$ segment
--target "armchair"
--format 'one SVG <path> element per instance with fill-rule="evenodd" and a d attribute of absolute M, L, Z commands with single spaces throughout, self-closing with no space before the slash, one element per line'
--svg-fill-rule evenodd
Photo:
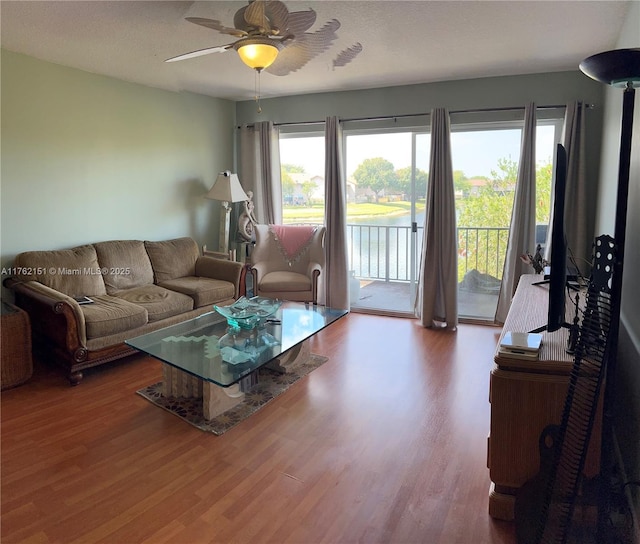
<path fill-rule="evenodd" d="M 251 269 L 255 295 L 284 300 L 318 303 L 318 279 L 325 266 L 325 254 L 324 243 L 326 230 L 324 226 L 311 226 L 275 225 L 257 224 L 255 228 L 255 244 L 251 256 Z"/>

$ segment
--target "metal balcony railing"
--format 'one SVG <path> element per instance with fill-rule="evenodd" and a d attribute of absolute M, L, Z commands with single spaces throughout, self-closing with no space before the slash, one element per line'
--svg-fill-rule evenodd
<path fill-rule="evenodd" d="M 354 224 L 347 224 L 347 237 L 349 264 L 355 276 L 361 279 L 389 281 L 411 281 L 417 278 L 423 238 L 423 228 L 418 226 L 414 245 L 410 226 L 389 226 Z M 470 227 L 457 227 L 458 243 L 458 281 L 461 282 L 469 271 L 474 270 L 501 280 L 508 239 L 508 228 Z"/>

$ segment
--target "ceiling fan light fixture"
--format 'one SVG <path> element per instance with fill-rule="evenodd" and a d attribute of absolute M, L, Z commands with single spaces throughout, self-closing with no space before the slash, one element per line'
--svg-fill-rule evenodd
<path fill-rule="evenodd" d="M 279 43 L 265 37 L 249 37 L 240 40 L 234 44 L 234 48 L 237 52 L 241 59 L 246 65 L 255 70 L 260 71 L 270 66 L 277 58 L 279 51 Z"/>

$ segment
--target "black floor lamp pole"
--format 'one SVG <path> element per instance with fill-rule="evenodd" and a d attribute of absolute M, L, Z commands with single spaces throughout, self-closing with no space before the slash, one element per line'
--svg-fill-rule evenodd
<path fill-rule="evenodd" d="M 617 311 L 611 324 L 610 350 L 607 359 L 603 406 L 603 418 L 601 444 L 601 468 L 600 495 L 598 515 L 598 542 L 608 542 L 607 532 L 610 522 L 611 500 L 610 488 L 615 461 L 614 454 L 613 428 L 618 341 L 620 320 L 620 309 L 622 294 L 623 264 L 624 258 L 630 165 L 632 131 L 635 89 L 629 86 L 624 90 L 623 105 L 623 113 L 616 212 L 614 239 L 616 243 L 615 264 L 611 287 L 613 306 Z"/>
<path fill-rule="evenodd" d="M 611 289 L 611 306 L 614 310 L 612 316 L 606 361 L 601 446 L 597 541 L 605 543 L 610 541 L 608 528 L 610 520 L 611 492 L 610 488 L 614 463 L 613 423 L 614 415 L 616 369 L 620 320 L 620 315 L 627 216 L 635 93 L 634 86 L 640 85 L 640 49 L 621 49 L 603 53 L 587 58 L 580 64 L 580 68 L 586 75 L 606 84 L 624 87 L 621 137 L 620 142 L 615 228 L 614 235 L 616 247 L 616 252 Z"/>

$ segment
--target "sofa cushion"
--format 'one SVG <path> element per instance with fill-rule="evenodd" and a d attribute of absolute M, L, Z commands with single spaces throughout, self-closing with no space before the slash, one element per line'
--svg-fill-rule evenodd
<path fill-rule="evenodd" d="M 153 284 L 142 286 L 127 290 L 120 291 L 114 296 L 120 299 L 139 306 L 145 309 L 148 315 L 148 322 L 153 322 L 182 313 L 190 311 L 194 308 L 194 300 L 188 296 L 164 288 Z"/>
<path fill-rule="evenodd" d="M 235 294 L 235 287 L 233 283 L 226 281 L 203 277 L 192 276 L 188 276 L 161 282 L 161 286 L 187 295 L 193 299 L 196 308 L 208 305 L 216 304 L 226 299 L 234 298 Z"/>
<path fill-rule="evenodd" d="M 145 241 L 145 246 L 151 262 L 154 271 L 155 283 L 159 284 L 165 281 L 185 276 L 195 276 L 195 264 L 199 254 L 199 250 L 195 241 L 188 237 L 170 240 L 157 242 Z"/>
<path fill-rule="evenodd" d="M 287 271 L 268 272 L 260 282 L 260 290 L 266 292 L 289 291 L 307 291 L 311 289 L 311 279 L 306 275 L 295 272 Z"/>
<path fill-rule="evenodd" d="M 94 303 L 80 306 L 85 318 L 86 330 L 87 339 L 98 338 L 118 333 L 145 325 L 148 321 L 147 312 L 143 307 L 118 298 L 107 295 L 91 297 Z"/>
<path fill-rule="evenodd" d="M 22 253 L 17 256 L 14 263 L 16 268 L 26 272 L 20 279 L 37 281 L 64 294 L 74 297 L 84 295 L 92 297 L 107 294 L 96 252 L 92 245 L 83 245 L 68 250 L 31 251 Z"/>
<path fill-rule="evenodd" d="M 113 294 L 120 290 L 133 288 L 154 283 L 154 276 L 152 266 L 143 241 L 135 240 L 117 240 L 97 243 L 93 244 L 96 250 L 98 261 L 103 272 L 103 278 L 107 294 Z"/>

